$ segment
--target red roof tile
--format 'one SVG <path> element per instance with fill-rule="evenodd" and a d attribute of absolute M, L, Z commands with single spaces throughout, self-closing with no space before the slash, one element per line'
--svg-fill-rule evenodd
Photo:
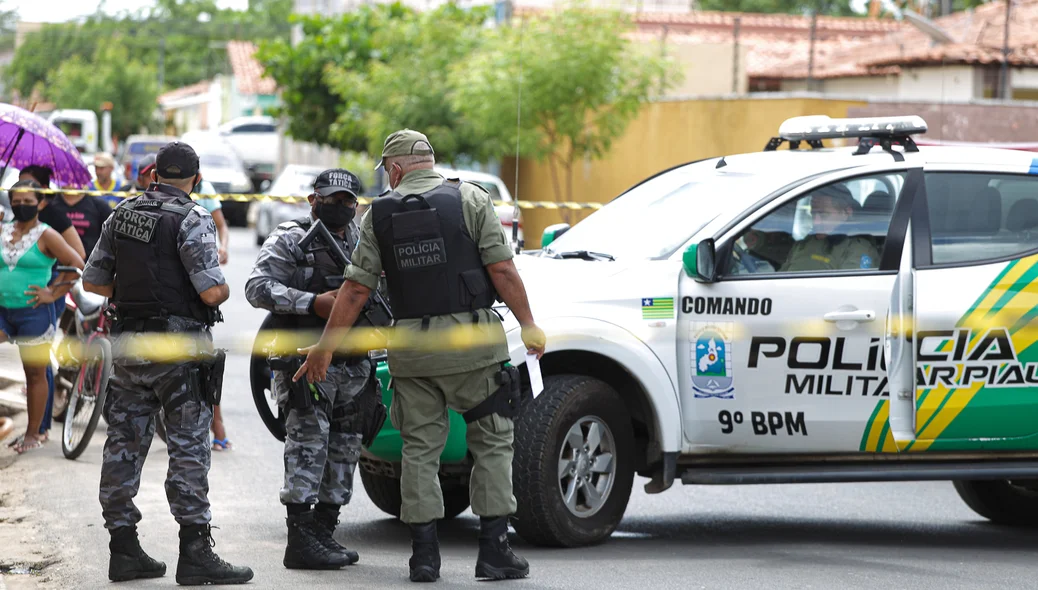
<path fill-rule="evenodd" d="M 227 43 L 226 50 L 237 85 L 238 92 L 245 95 L 267 95 L 276 93 L 276 84 L 273 79 L 264 77 L 265 71 L 261 64 L 254 57 L 257 48 L 253 43 L 245 41 L 231 41 Z"/>
<path fill-rule="evenodd" d="M 178 99 L 209 92 L 211 81 L 205 80 L 194 84 L 178 88 L 167 92 L 159 96 L 157 100 L 160 105 Z"/>
<path fill-rule="evenodd" d="M 1005 16 L 1005 2 L 990 2 L 970 11 L 963 11 L 933 20 L 937 25 L 955 39 L 955 43 L 939 44 L 916 27 L 908 25 L 881 38 L 855 43 L 823 57 L 816 53 L 813 73 L 816 78 L 846 77 L 872 75 L 891 67 L 952 64 L 986 64 L 1001 63 Z M 1009 63 L 1022 66 L 1038 66 L 1038 0 L 1013 0 L 1010 22 L 1009 44 L 1011 51 Z M 807 78 L 807 51 L 802 56 L 774 64 L 768 69 L 751 74 L 761 78 L 794 79 Z"/>

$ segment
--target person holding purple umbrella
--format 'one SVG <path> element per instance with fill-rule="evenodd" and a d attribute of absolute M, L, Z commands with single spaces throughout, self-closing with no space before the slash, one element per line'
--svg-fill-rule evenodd
<path fill-rule="evenodd" d="M 84 246 L 76 227 L 73 226 L 67 215 L 57 207 L 51 206 L 59 196 L 55 193 L 47 193 L 42 196 L 40 203 L 39 220 L 59 233 L 66 242 L 86 261 L 87 257 Z M 19 171 L 19 181 L 35 181 L 42 187 L 51 187 L 52 170 L 48 167 L 32 164 Z M 51 428 L 55 390 L 55 375 L 52 367 L 48 365 L 46 369 L 46 375 L 48 386 L 48 396 L 40 434 L 45 434 Z M 66 308 L 66 297 L 59 297 L 52 304 L 55 327 L 57 327 Z M 52 273 L 51 281 L 56 280 L 59 275 L 55 269 Z"/>

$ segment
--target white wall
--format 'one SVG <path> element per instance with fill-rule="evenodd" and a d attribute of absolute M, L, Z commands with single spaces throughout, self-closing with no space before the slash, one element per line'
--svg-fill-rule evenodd
<path fill-rule="evenodd" d="M 823 84 L 824 92 L 845 97 L 858 97 L 865 99 L 876 97 L 898 97 L 900 81 L 897 76 L 885 76 L 824 79 Z"/>
<path fill-rule="evenodd" d="M 983 97 L 981 85 L 982 81 L 982 73 L 971 66 L 944 66 L 936 67 L 903 68 L 900 77 L 900 86 L 898 98 L 933 100 L 937 101 L 964 101 Z"/>
<path fill-rule="evenodd" d="M 1038 89 L 1038 68 L 1011 68 L 1009 77 L 1012 88 Z"/>
<path fill-rule="evenodd" d="M 965 101 L 983 97 L 983 79 L 981 71 L 971 66 L 904 68 L 900 75 L 824 79 L 815 81 L 815 88 L 823 93 L 846 98 L 890 98 L 956 101 Z M 802 92 L 808 90 L 806 80 L 784 80 L 781 85 L 781 92 Z M 1038 70 L 1034 70 L 1033 81 L 1038 88 Z"/>

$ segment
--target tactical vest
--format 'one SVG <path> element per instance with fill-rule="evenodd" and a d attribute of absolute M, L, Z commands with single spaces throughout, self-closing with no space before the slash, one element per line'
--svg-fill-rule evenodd
<path fill-rule="evenodd" d="M 140 196 L 127 199 L 116 208 L 112 216 L 113 233 L 115 240 L 115 283 L 112 301 L 120 318 L 144 319 L 177 316 L 193 319 L 210 326 L 215 322 L 217 311 L 204 303 L 193 285 L 180 257 L 178 238 L 182 222 L 195 206 L 190 197 L 175 188 L 159 184 L 152 184 L 148 191 Z"/>
<path fill-rule="evenodd" d="M 433 316 L 469 312 L 477 319 L 476 310 L 491 307 L 498 298 L 481 259 L 479 249 L 464 223 L 459 180 L 445 180 L 442 185 L 420 195 L 402 196 L 394 192 L 374 200 L 371 206 L 374 232 L 379 246 L 394 318 L 426 318 Z"/>
<path fill-rule="evenodd" d="M 343 276 L 345 269 L 330 252 L 329 246 L 316 239 L 304 251 L 300 251 L 296 261 L 297 268 L 290 281 L 289 287 L 317 295 L 340 288 L 344 280 Z M 327 321 L 314 314 L 276 314 L 275 329 L 321 331 L 324 327 Z M 353 326 L 371 327 L 376 325 L 369 319 L 367 311 L 371 303 L 371 298 Z M 337 354 L 333 357 L 336 362 L 342 361 L 353 362 L 369 358 L 366 355 L 353 355 Z M 304 230 L 309 230 L 314 222 L 310 216 L 290 221 Z M 382 326 L 388 325 L 388 321 L 377 324 Z"/>

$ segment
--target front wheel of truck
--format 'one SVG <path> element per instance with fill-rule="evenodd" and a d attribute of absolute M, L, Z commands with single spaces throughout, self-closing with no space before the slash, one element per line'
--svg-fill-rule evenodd
<path fill-rule="evenodd" d="M 535 545 L 570 547 L 594 544 L 608 538 L 620 523 L 630 497 L 634 474 L 634 433 L 622 399 L 613 387 L 598 379 L 577 375 L 559 375 L 544 378 L 544 392 L 525 405 L 515 421 L 515 453 L 513 463 L 514 494 L 519 505 L 513 525 L 523 539 Z"/>

